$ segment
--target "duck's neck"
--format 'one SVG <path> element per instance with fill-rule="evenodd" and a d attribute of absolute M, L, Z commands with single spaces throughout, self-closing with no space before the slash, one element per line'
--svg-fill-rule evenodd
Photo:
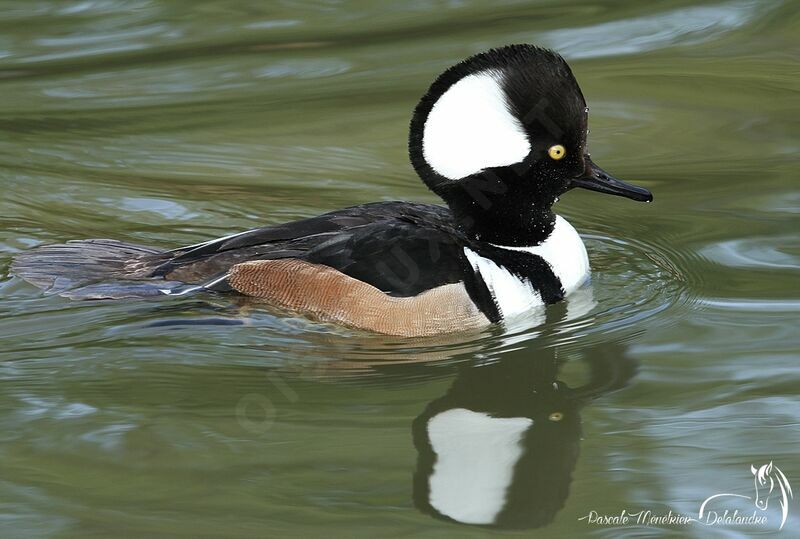
<path fill-rule="evenodd" d="M 434 191 L 444 199 L 452 211 L 457 224 L 472 240 L 500 245 L 526 247 L 539 245 L 547 239 L 553 231 L 556 217 L 551 208 L 559 194 L 546 182 L 537 181 L 534 177 L 509 169 L 480 174 L 456 183 L 435 184 Z"/>
<path fill-rule="evenodd" d="M 475 241 L 491 243 L 495 245 L 525 247 L 535 246 L 544 242 L 552 233 L 555 227 L 556 217 L 550 207 L 532 206 L 529 202 L 511 199 L 477 200 L 473 198 L 459 201 L 448 201 L 456 222 L 469 238 Z"/>

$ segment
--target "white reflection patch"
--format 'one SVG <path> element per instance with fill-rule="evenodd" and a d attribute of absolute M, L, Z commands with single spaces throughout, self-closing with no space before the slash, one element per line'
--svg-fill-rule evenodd
<path fill-rule="evenodd" d="M 429 502 L 437 511 L 459 522 L 471 524 L 491 524 L 506 504 L 506 493 L 512 481 L 514 468 L 523 453 L 521 441 L 525 433 L 533 424 L 533 420 L 525 417 L 505 418 L 494 418 L 486 414 L 462 408 L 456 408 L 438 414 L 428 422 L 427 429 L 430 442 L 436 458 L 429 484 L 430 489 Z"/>

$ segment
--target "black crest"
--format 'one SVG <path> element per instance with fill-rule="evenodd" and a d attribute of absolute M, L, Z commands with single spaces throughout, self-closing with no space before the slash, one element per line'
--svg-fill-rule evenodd
<path fill-rule="evenodd" d="M 553 51 L 531 45 L 509 45 L 475 55 L 449 68 L 434 81 L 415 109 L 410 125 L 409 148 L 411 163 L 426 185 L 446 201 L 464 230 L 474 237 L 489 241 L 503 237 L 507 244 L 531 245 L 545 238 L 553 228 L 550 207 L 569 187 L 570 181 L 584 172 L 587 125 L 587 111 L 584 98 L 571 70 L 564 59 Z M 423 151 L 424 126 L 435 104 L 450 87 L 465 77 L 487 71 L 498 73 L 508 109 L 524 129 L 531 147 L 529 155 L 520 162 L 512 165 L 488 168 L 456 181 L 443 177 L 426 161 Z M 566 147 L 566 157 L 557 161 L 548 157 L 548 149 L 557 143 Z M 510 231 L 516 231 L 518 238 L 509 238 Z"/>

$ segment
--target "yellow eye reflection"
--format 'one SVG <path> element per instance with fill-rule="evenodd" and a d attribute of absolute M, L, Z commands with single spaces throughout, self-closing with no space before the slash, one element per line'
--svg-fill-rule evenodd
<path fill-rule="evenodd" d="M 561 421 L 563 418 L 563 414 L 560 412 L 554 412 L 549 415 L 548 419 L 551 421 L 556 422 Z"/>
<path fill-rule="evenodd" d="M 566 148 L 562 145 L 558 144 L 558 145 L 551 146 L 548 150 L 548 156 L 554 160 L 559 160 L 566 156 Z"/>

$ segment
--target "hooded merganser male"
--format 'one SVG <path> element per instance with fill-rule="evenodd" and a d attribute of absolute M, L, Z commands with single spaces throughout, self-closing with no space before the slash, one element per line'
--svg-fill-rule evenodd
<path fill-rule="evenodd" d="M 17 275 L 42 289 L 75 299 L 107 299 L 184 294 L 206 290 L 238 293 L 323 321 L 381 333 L 405 336 L 424 336 L 482 327 L 558 301 L 580 287 L 589 276 L 588 253 L 574 228 L 550 208 L 561 195 L 575 186 L 650 202 L 651 192 L 613 178 L 591 162 L 586 146 L 588 107 L 568 64 L 555 52 L 529 45 L 512 45 L 480 53 L 448 69 L 433 83 L 416 108 L 410 124 L 409 151 L 412 165 L 426 185 L 446 202 L 448 206 L 402 202 L 380 202 L 361 205 L 286 224 L 255 229 L 168 251 L 107 240 L 81 240 L 41 247 L 18 255 L 11 268 Z"/>

